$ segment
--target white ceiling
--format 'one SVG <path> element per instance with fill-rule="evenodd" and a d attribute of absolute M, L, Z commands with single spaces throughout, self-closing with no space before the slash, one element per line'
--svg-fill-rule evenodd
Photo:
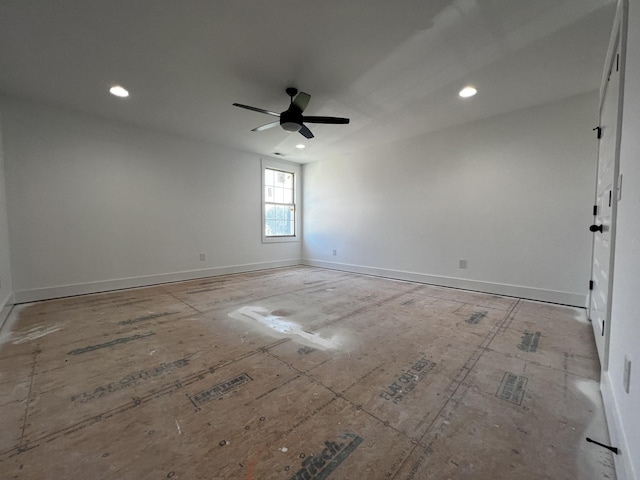
<path fill-rule="evenodd" d="M 137 0 L 0 0 L 0 93 L 31 98 L 143 126 L 163 130 L 262 155 L 285 154 L 288 159 L 302 163 L 346 154 L 392 141 L 598 89 L 615 9 L 614 0 Z M 310 140 L 277 128 L 262 132 L 250 132 L 252 128 L 270 122 L 275 118 L 231 106 L 234 101 L 279 112 L 286 109 L 289 99 L 283 90 L 290 85 L 312 95 L 306 114 L 350 117 L 350 125 L 308 125 L 317 137 Z M 108 87 L 119 82 L 132 93 L 122 101 L 108 94 Z M 476 85 L 478 96 L 462 101 L 456 94 L 466 84 Z M 301 140 L 309 147 L 301 152 L 294 147 Z"/>

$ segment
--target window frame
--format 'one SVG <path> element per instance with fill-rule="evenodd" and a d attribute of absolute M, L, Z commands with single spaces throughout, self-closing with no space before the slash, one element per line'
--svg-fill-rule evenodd
<path fill-rule="evenodd" d="M 301 166 L 297 164 L 265 158 L 261 158 L 261 213 L 260 218 L 261 224 L 260 228 L 261 232 L 262 243 L 275 243 L 296 242 L 300 242 L 300 208 L 299 201 L 300 197 L 301 171 Z M 281 171 L 281 172 L 293 174 L 294 178 L 293 187 L 294 227 L 294 234 L 291 236 L 267 236 L 265 227 L 266 221 L 266 205 L 273 202 L 266 202 L 265 181 L 265 173 L 266 169 Z"/>

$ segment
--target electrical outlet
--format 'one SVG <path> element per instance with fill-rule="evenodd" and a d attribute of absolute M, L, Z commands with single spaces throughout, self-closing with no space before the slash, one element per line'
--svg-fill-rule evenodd
<path fill-rule="evenodd" d="M 337 254 L 337 249 L 333 249 L 333 256 L 336 256 Z"/>
<path fill-rule="evenodd" d="M 628 394 L 630 390 L 630 386 L 631 366 L 631 361 L 628 356 L 625 355 L 624 362 L 624 366 L 623 383 L 625 392 Z"/>
<path fill-rule="evenodd" d="M 200 256 L 199 254 L 200 261 L 205 261 L 206 259 L 206 254 L 204 253 L 200 253 Z"/>
<path fill-rule="evenodd" d="M 465 259 L 459 259 L 459 268 L 462 269 L 466 269 L 467 267 L 467 260 Z"/>

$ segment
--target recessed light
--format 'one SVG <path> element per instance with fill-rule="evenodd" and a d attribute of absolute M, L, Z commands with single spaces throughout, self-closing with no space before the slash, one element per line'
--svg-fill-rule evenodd
<path fill-rule="evenodd" d="M 113 85 L 109 90 L 109 92 L 113 95 L 118 97 L 125 98 L 129 96 L 129 92 L 126 89 L 119 85 Z"/>
<path fill-rule="evenodd" d="M 307 148 L 306 147 L 306 145 L 302 144 L 298 144 L 297 143 L 296 148 L 301 149 Z"/>
<path fill-rule="evenodd" d="M 459 92 L 459 96 L 463 98 L 468 98 L 473 96 L 476 95 L 477 91 L 473 86 L 466 86 Z"/>

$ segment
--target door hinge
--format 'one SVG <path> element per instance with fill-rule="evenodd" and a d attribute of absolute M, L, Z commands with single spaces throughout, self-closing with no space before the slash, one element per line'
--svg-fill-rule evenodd
<path fill-rule="evenodd" d="M 616 57 L 616 71 L 619 71 L 619 64 L 620 54 L 617 54 Z"/>
<path fill-rule="evenodd" d="M 594 282 L 595 281 L 591 280 L 589 282 L 589 289 L 590 291 L 594 289 Z"/>
<path fill-rule="evenodd" d="M 592 129 L 592 130 L 597 132 L 597 138 L 600 139 L 601 139 L 602 133 L 602 127 L 598 126 Z"/>
<path fill-rule="evenodd" d="M 598 209 L 597 205 L 594 205 L 593 208 L 593 216 L 597 216 L 598 210 Z"/>
<path fill-rule="evenodd" d="M 604 336 L 605 334 L 605 321 L 603 318 L 602 323 L 601 332 L 601 336 Z"/>

